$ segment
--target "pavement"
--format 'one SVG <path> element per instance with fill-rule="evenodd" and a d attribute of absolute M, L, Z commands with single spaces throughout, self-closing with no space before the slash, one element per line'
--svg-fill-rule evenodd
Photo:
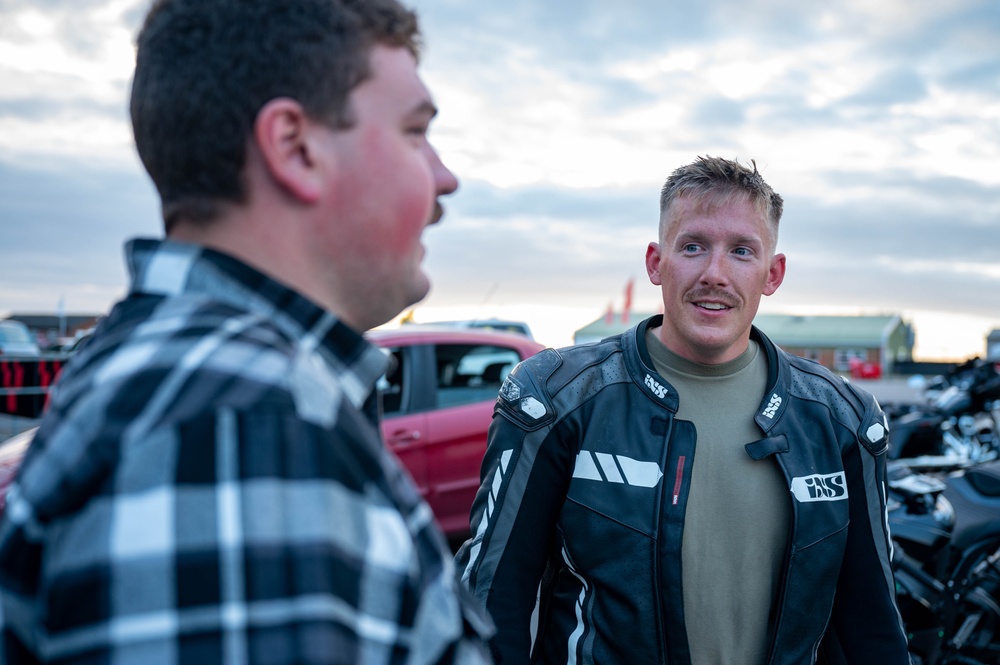
<path fill-rule="evenodd" d="M 892 404 L 920 404 L 925 403 L 922 390 L 918 387 L 910 386 L 908 378 L 900 378 L 892 377 L 879 379 L 849 379 L 852 384 L 873 394 L 881 405 Z"/>

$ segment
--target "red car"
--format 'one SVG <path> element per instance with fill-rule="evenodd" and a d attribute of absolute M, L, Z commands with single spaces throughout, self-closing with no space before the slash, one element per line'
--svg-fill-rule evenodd
<path fill-rule="evenodd" d="M 383 401 L 384 417 L 382 427 L 384 440 L 406 466 L 434 513 L 442 529 L 454 544 L 469 534 L 469 511 L 479 484 L 479 473 L 494 404 L 503 379 L 518 362 L 542 350 L 544 346 L 520 335 L 477 330 L 438 328 L 421 325 L 369 332 L 368 337 L 392 355 L 394 362 L 378 385 Z M 7 488 L 33 434 L 31 430 L 0 445 L 0 511 L 3 506 Z"/>
<path fill-rule="evenodd" d="M 542 350 L 544 346 L 523 335 L 467 329 L 436 328 L 420 325 L 371 332 L 368 337 L 392 354 L 395 360 L 394 365 L 380 381 L 384 415 L 382 427 L 384 440 L 406 466 L 434 513 L 443 531 L 453 542 L 468 536 L 470 508 L 479 485 L 479 473 L 494 405 L 502 381 L 518 362 Z"/>

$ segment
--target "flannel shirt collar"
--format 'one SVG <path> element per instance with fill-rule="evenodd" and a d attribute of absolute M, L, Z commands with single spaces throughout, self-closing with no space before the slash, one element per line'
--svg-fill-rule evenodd
<path fill-rule="evenodd" d="M 201 295 L 266 317 L 308 350 L 316 350 L 325 361 L 342 373 L 348 399 L 360 410 L 373 392 L 378 378 L 384 374 L 389 362 L 386 354 L 336 317 L 293 290 L 230 255 L 201 246 L 168 240 L 137 238 L 126 242 L 125 255 L 130 277 L 129 295 L 142 294 L 164 296 Z"/>

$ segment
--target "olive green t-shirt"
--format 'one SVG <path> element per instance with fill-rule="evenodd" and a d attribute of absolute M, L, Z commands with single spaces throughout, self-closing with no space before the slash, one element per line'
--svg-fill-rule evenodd
<path fill-rule="evenodd" d="M 656 370 L 677 389 L 680 401 L 677 418 L 694 423 L 697 437 L 682 543 L 682 578 L 685 621 L 693 665 L 757 665 L 766 661 L 772 604 L 775 599 L 788 538 L 791 509 L 787 485 L 774 459 L 751 460 L 743 446 L 764 436 L 753 420 L 766 390 L 767 368 L 766 357 L 754 341 L 740 357 L 719 365 L 696 364 L 673 353 L 651 331 L 645 337 Z"/>

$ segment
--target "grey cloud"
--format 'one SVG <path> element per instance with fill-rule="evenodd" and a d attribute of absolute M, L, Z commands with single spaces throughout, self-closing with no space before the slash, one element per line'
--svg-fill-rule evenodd
<path fill-rule="evenodd" d="M 147 1 L 140 1 L 131 7 L 124 10 L 122 14 L 122 20 L 126 26 L 131 27 L 133 34 L 137 34 L 142 24 L 151 2 Z"/>
<path fill-rule="evenodd" d="M 481 218 L 505 218 L 517 215 L 525 215 L 576 221 L 585 226 L 591 224 L 599 226 L 615 220 L 636 220 L 640 224 L 647 224 L 651 212 L 655 223 L 658 201 L 658 192 L 655 188 L 649 191 L 638 188 L 593 188 L 585 190 L 572 190 L 564 188 L 535 186 L 530 187 L 498 188 L 482 181 L 463 182 L 460 192 L 450 200 L 446 199 L 446 205 L 458 215 Z"/>
<path fill-rule="evenodd" d="M 6 241 L 0 244 L 0 264 L 4 265 L 6 273 L 32 284 L 92 282 L 116 286 L 121 282 L 121 241 L 132 235 L 160 235 L 158 204 L 150 183 L 139 172 L 96 170 L 88 163 L 64 161 L 62 171 L 33 170 L 0 161 L 0 216 Z"/>
<path fill-rule="evenodd" d="M 811 128 L 827 128 L 846 125 L 855 126 L 856 119 L 845 117 L 843 113 L 844 107 L 831 104 L 819 106 L 807 100 L 806 93 L 816 87 L 823 88 L 824 80 L 830 73 L 790 59 L 785 70 L 780 73 L 778 79 L 761 92 L 741 102 L 745 108 L 756 107 L 759 116 L 765 119 L 768 126 L 778 132 L 794 129 Z"/>
<path fill-rule="evenodd" d="M 105 103 L 92 98 L 80 97 L 73 98 L 37 97 L 21 97 L 19 98 L 0 98 L 0 118 L 10 117 L 37 122 L 48 122 L 66 118 L 78 119 L 82 116 L 91 114 L 111 117 L 122 121 L 126 116 L 125 104 Z"/>
<path fill-rule="evenodd" d="M 538 303 L 548 302 L 563 305 L 591 306 L 605 301 L 609 282 L 616 289 L 629 276 L 639 276 L 643 269 L 642 261 L 646 244 L 652 237 L 652 233 L 640 235 L 636 230 L 609 223 L 598 229 L 558 230 L 551 223 L 515 224 L 506 219 L 483 225 L 459 220 L 445 221 L 446 226 L 430 229 L 425 235 L 428 251 L 426 267 L 437 290 L 446 290 L 452 300 L 477 304 L 495 288 L 491 304 Z"/>
<path fill-rule="evenodd" d="M 914 181 L 903 170 L 877 176 L 848 172 L 830 173 L 833 188 L 873 184 L 897 194 L 910 188 L 952 204 L 948 212 L 930 212 L 915 195 L 910 204 L 904 195 L 875 203 L 850 202 L 826 206 L 805 195 L 788 195 L 780 249 L 789 256 L 789 274 L 781 292 L 784 297 L 812 303 L 878 306 L 890 310 L 962 307 L 986 315 L 1000 310 L 1000 284 L 978 275 L 941 271 L 907 271 L 904 264 L 911 260 L 939 260 L 948 263 L 995 261 L 995 248 L 1000 245 L 1000 227 L 970 214 L 998 198 L 995 189 L 955 177 Z M 630 275 L 644 281 L 642 258 L 646 243 L 655 238 L 656 192 L 639 189 L 577 192 L 537 187 L 501 190 L 484 183 L 465 183 L 467 198 L 453 200 L 442 225 L 427 232 L 428 269 L 438 287 L 475 304 L 499 284 L 495 298 L 531 301 L 542 287 L 557 303 L 591 305 L 615 294 L 606 293 L 609 283 L 615 288 Z"/>
<path fill-rule="evenodd" d="M 968 64 L 959 65 L 951 68 L 938 78 L 939 82 L 947 86 L 966 91 L 979 91 L 991 87 L 995 89 L 1000 88 L 1000 55 L 976 60 Z M 1000 27 L 998 27 L 996 34 L 1000 35 Z"/>
<path fill-rule="evenodd" d="M 446 202 L 447 212 L 441 226 L 429 228 L 424 240 L 428 248 L 427 269 L 438 289 L 446 289 L 450 295 L 476 304 L 495 287 L 494 303 L 536 301 L 540 291 L 555 292 L 561 304 L 586 306 L 605 299 L 609 274 L 616 286 L 630 275 L 641 275 L 646 244 L 655 237 L 658 216 L 658 189 L 654 188 L 571 190 L 545 187 L 497 188 L 484 182 L 464 182 L 459 194 Z"/>
<path fill-rule="evenodd" d="M 945 3 L 928 4 L 921 8 L 926 11 L 926 20 L 908 22 L 905 27 L 901 26 L 890 35 L 872 45 L 873 52 L 892 57 L 926 59 L 934 62 L 942 51 L 951 51 L 957 43 L 962 46 L 962 54 L 967 56 L 976 54 L 987 55 L 995 52 L 996 36 L 1000 27 L 1000 20 L 994 0 L 962 0 Z"/>
<path fill-rule="evenodd" d="M 792 196 L 786 198 L 786 217 L 782 220 L 781 245 L 789 253 L 801 252 L 808 255 L 852 258 L 899 257 L 900 264 L 915 260 L 993 264 L 996 260 L 996 248 L 1000 246 L 1000 225 L 984 224 L 969 216 L 969 210 L 976 207 L 974 203 L 967 203 L 947 212 L 928 211 L 918 200 L 910 204 L 892 204 L 886 201 L 824 205 Z"/>
<path fill-rule="evenodd" d="M 1000 83 L 997 72 L 1000 65 L 996 47 L 997 36 L 1000 32 L 1000 15 L 994 0 L 965 0 L 926 6 L 922 9 L 932 8 L 923 21 L 911 21 L 880 37 L 865 44 L 865 48 L 854 55 L 858 60 L 891 69 L 901 70 L 908 68 L 919 75 L 924 82 L 947 88 L 953 87 L 966 90 L 982 90 L 984 86 L 998 87 Z"/>
<path fill-rule="evenodd" d="M 528 2 L 518 0 L 500 5 L 444 2 L 440 0 L 425 0 L 414 3 L 420 17 L 427 43 L 424 60 L 425 70 L 477 88 L 478 93 L 491 99 L 497 108 L 513 108 L 536 100 L 523 98 L 517 85 L 510 85 L 509 72 L 516 65 L 541 71 L 556 72 L 563 80 L 589 89 L 590 97 L 578 111 L 582 114 L 604 114 L 658 99 L 657 91 L 647 89 L 615 73 L 617 63 L 643 59 L 692 41 L 709 18 L 697 7 L 679 8 L 652 0 L 621 3 L 611 12 L 605 3 L 594 0 L 571 4 Z"/>
<path fill-rule="evenodd" d="M 563 79 L 589 87 L 593 96 L 579 107 L 579 114 L 602 115 L 619 108 L 640 106 L 680 90 L 699 89 L 699 71 L 664 73 L 653 90 L 615 76 L 612 64 L 656 58 L 688 46 L 710 51 L 713 44 L 728 38 L 748 40 L 746 59 L 752 62 L 759 52 L 775 53 L 831 37 L 814 8 L 783 0 L 751 3 L 733 1 L 683 7 L 654 0 L 618 3 L 611 12 L 605 3 L 591 0 L 570 5 L 519 0 L 491 6 L 436 0 L 415 2 L 427 32 L 429 69 L 454 81 L 460 79 L 491 98 L 498 109 L 532 103 L 503 79 L 512 62 L 535 62 L 538 68 L 558 72 Z M 917 100 L 927 92 L 922 71 L 918 72 L 904 55 L 861 54 L 875 67 L 884 69 L 871 86 L 839 105 L 818 109 L 805 101 L 804 92 L 820 73 L 793 67 L 757 98 L 737 102 L 716 96 L 693 101 L 678 95 L 678 102 L 690 106 L 678 147 L 692 150 L 707 143 L 727 147 L 739 140 L 731 133 L 740 127 L 750 108 L 759 107 L 771 127 L 857 125 L 859 106 L 867 109 L 865 121 L 881 121 L 885 104 Z M 845 19 L 850 31 L 869 29 L 867 16 L 860 12 Z"/>
<path fill-rule="evenodd" d="M 543 54 L 546 66 L 570 64 L 573 68 L 648 54 L 650 47 L 691 42 L 707 29 L 710 17 L 706 8 L 695 3 L 664 3 L 658 0 L 633 0 L 618 3 L 612 8 L 600 0 L 582 0 L 571 4 L 513 0 L 509 2 L 488 4 L 434 0 L 418 0 L 410 4 L 417 10 L 427 34 L 430 50 L 450 48 L 445 41 L 462 42 L 453 37 L 478 32 L 476 46 L 501 50 L 497 55 L 502 59 L 508 50 L 529 49 Z M 482 44 L 477 41 L 479 35 L 502 35 L 503 39 Z"/>
<path fill-rule="evenodd" d="M 829 170 L 824 172 L 824 176 L 832 185 L 841 186 L 874 185 L 886 188 L 912 187 L 920 191 L 929 191 L 942 197 L 968 199 L 983 203 L 995 199 L 998 193 L 995 187 L 964 178 L 943 176 L 919 177 L 913 173 L 904 169 L 889 170 L 869 172 L 838 170 Z"/>
<path fill-rule="evenodd" d="M 84 58 L 91 57 L 103 48 L 105 35 L 102 30 L 97 29 L 95 19 L 90 15 L 90 10 L 107 8 L 108 0 L 6 0 L 0 3 L 0 15 L 7 15 L 24 10 L 41 11 L 54 22 L 58 42 L 77 56 Z M 142 17 L 148 9 L 150 2 L 145 0 L 136 0 L 135 4 L 123 9 L 119 18 L 125 26 L 134 33 L 137 29 Z M 0 35 L 15 43 L 24 43 L 35 40 L 33 36 L 26 34 L 10 21 L 0 22 Z"/>
<path fill-rule="evenodd" d="M 714 128 L 719 127 L 731 130 L 736 130 L 743 124 L 746 115 L 745 111 L 747 103 L 723 97 L 712 97 L 700 99 L 691 112 L 690 121 L 692 125 L 708 128 Z"/>
<path fill-rule="evenodd" d="M 662 97 L 658 94 L 629 80 L 602 75 L 593 77 L 593 85 L 597 93 L 593 109 L 597 113 L 605 114 L 618 112 L 625 106 L 640 106 L 657 101 Z"/>
<path fill-rule="evenodd" d="M 817 303 L 834 306 L 877 308 L 892 312 L 907 310 L 937 310 L 943 312 L 960 312 L 993 317 L 1000 308 L 1000 280 L 990 280 L 977 275 L 927 272 L 914 274 L 897 271 L 890 266 L 874 264 L 861 259 L 821 265 L 805 262 L 790 254 L 785 279 L 778 293 L 781 298 L 803 303 Z"/>
<path fill-rule="evenodd" d="M 811 129 L 823 129 L 846 125 L 851 122 L 843 117 L 836 109 L 830 106 L 817 107 L 807 105 L 805 98 L 798 94 L 790 95 L 774 95 L 762 96 L 747 102 L 747 104 L 755 104 L 764 111 L 767 125 L 771 130 L 779 132 L 794 130 Z"/>
<path fill-rule="evenodd" d="M 34 10 L 40 10 L 47 14 L 51 14 L 60 11 L 71 11 L 75 9 L 84 10 L 107 5 L 107 0 L 3 0 L 0 4 L 0 10 L 7 12 L 29 9 Z"/>
<path fill-rule="evenodd" d="M 865 89 L 843 100 L 842 104 L 872 106 L 880 108 L 897 103 L 910 103 L 918 101 L 927 95 L 927 88 L 923 77 L 911 68 L 898 67 L 891 70 L 885 71 L 876 76 Z"/>

